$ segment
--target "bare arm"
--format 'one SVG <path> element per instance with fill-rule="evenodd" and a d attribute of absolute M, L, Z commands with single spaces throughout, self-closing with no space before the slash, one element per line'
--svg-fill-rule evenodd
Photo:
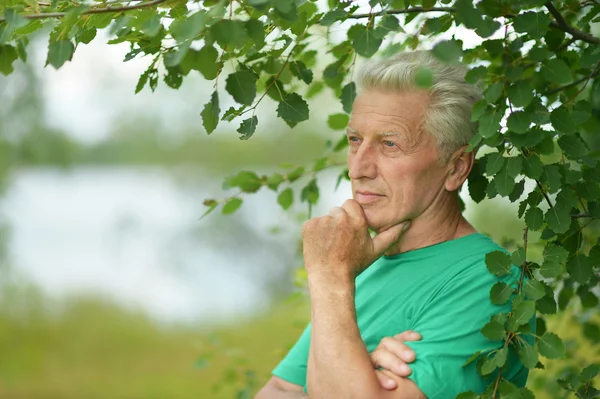
<path fill-rule="evenodd" d="M 258 393 L 255 397 L 255 399 L 304 399 L 309 397 L 303 392 L 303 387 L 286 381 L 275 376 L 274 375 Z"/>
<path fill-rule="evenodd" d="M 303 250 L 311 302 L 312 329 L 307 374 L 308 391 L 312 399 L 344 398 L 349 399 L 422 399 L 424 395 L 412 380 L 398 379 L 398 389 L 390 391 L 381 387 L 362 339 L 357 325 L 354 298 L 355 293 L 354 278 L 390 247 L 407 227 L 407 223 L 394 225 L 372 239 L 369 234 L 366 218 L 360 205 L 355 200 L 347 200 L 341 208 L 333 208 L 328 216 L 311 219 L 303 225 Z"/>
<path fill-rule="evenodd" d="M 391 390 L 382 387 L 360 335 L 356 322 L 353 284 L 341 282 L 338 278 L 334 281 L 320 282 L 309 277 L 309 289 L 311 294 L 312 326 L 307 378 L 311 398 L 326 398 L 341 397 L 345 398 L 402 399 L 422 399 L 426 397 L 412 380 L 395 376 L 391 373 L 386 373 L 388 377 L 393 378 L 397 384 L 397 389 Z"/>

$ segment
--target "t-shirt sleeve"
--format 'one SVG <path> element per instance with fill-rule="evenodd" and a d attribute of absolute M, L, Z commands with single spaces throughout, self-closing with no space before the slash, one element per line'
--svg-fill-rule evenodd
<path fill-rule="evenodd" d="M 493 305 L 490 300 L 490 288 L 499 280 L 485 269 L 485 265 L 476 265 L 472 267 L 484 267 L 483 273 L 468 273 L 455 278 L 442 288 L 414 319 L 411 329 L 420 333 L 422 337 L 421 341 L 406 343 L 416 352 L 416 361 L 411 365 L 412 373 L 410 377 L 429 399 L 440 399 L 455 398 L 459 393 L 471 390 L 478 393 L 482 392 L 489 382 L 477 373 L 475 361 L 464 367 L 463 366 L 469 357 L 479 351 L 502 347 L 502 342 L 490 342 L 480 331 L 493 314 L 510 312 L 510 301 L 504 305 Z M 510 274 L 502 280 L 513 287 L 516 283 L 514 275 Z M 510 370 L 510 374 L 514 374 L 515 370 Z"/>
<path fill-rule="evenodd" d="M 311 324 L 309 323 L 298 340 L 281 362 L 278 364 L 272 372 L 272 374 L 288 382 L 304 387 L 306 384 L 306 376 L 310 343 Z"/>

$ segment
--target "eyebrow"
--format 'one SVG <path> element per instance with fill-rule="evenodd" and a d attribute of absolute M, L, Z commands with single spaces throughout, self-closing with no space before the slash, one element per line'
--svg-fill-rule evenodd
<path fill-rule="evenodd" d="M 376 136 L 383 137 L 395 136 L 404 137 L 404 135 L 398 132 L 389 131 L 385 131 L 383 132 L 379 132 L 375 133 Z M 353 128 L 348 126 L 346 129 L 347 133 L 356 134 L 360 135 L 360 134 L 357 130 Z"/>

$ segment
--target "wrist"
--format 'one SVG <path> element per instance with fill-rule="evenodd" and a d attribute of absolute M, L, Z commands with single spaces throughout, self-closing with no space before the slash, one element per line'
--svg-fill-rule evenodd
<path fill-rule="evenodd" d="M 325 267 L 307 268 L 307 277 L 309 289 L 323 287 L 327 287 L 329 290 L 334 289 L 345 290 L 349 288 L 354 289 L 354 283 L 355 285 L 354 277 L 348 272 L 343 270 L 346 268 Z"/>

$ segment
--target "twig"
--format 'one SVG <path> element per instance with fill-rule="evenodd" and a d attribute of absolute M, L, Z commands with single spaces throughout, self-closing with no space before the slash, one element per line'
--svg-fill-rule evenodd
<path fill-rule="evenodd" d="M 598 67 L 599 63 L 591 74 L 587 76 L 581 78 L 573 82 L 548 91 L 548 92 L 543 93 L 543 95 L 550 95 L 563 90 L 577 85 L 582 82 L 586 81 L 586 85 L 590 79 L 594 77 L 600 73 L 600 69 Z"/>
<path fill-rule="evenodd" d="M 586 213 L 588 212 L 584 213 L 571 215 L 569 216 L 574 219 L 583 218 L 590 218 L 594 219 L 594 217 L 589 214 L 590 213 Z"/>
<path fill-rule="evenodd" d="M 456 11 L 456 9 L 452 7 L 434 7 L 426 9 L 422 7 L 412 7 L 414 8 L 403 9 L 399 9 L 385 10 L 374 13 L 357 14 L 349 15 L 346 19 L 355 19 L 368 18 L 380 16 L 384 15 L 407 14 L 412 13 L 435 12 L 447 12 L 452 13 Z"/>
<path fill-rule="evenodd" d="M 291 50 L 281 68 L 273 80 L 265 90 L 265 91 L 259 99 L 255 104 L 255 105 L 241 113 L 237 116 L 240 116 L 250 111 L 254 111 L 271 88 L 277 81 L 283 71 L 287 65 L 295 49 L 302 40 L 307 32 L 308 29 L 305 29 L 301 36 L 299 36 L 294 46 Z"/>
<path fill-rule="evenodd" d="M 537 185 L 540 190 L 545 198 L 547 202 L 551 209 L 553 206 L 547 194 L 543 188 L 541 184 L 538 179 L 535 179 Z"/>
<path fill-rule="evenodd" d="M 113 7 L 91 9 L 81 13 L 81 15 L 86 15 L 104 13 L 115 12 L 119 12 L 138 9 L 143 8 L 154 6 L 162 3 L 167 0 L 153 0 L 146 3 L 141 3 L 134 5 L 119 7 L 111 8 Z M 20 16 L 26 19 L 33 19 L 56 18 L 60 18 L 64 17 L 68 13 L 64 12 L 57 12 L 53 13 L 27 14 Z M 0 16 L 0 23 L 6 21 L 6 18 Z"/>
<path fill-rule="evenodd" d="M 600 44 L 600 39 L 593 36 L 591 34 L 585 33 L 568 24 L 558 9 L 554 5 L 551 1 L 545 2 L 545 6 L 554 17 L 556 21 L 558 28 L 572 35 L 573 37 L 586 42 L 594 44 Z"/>

